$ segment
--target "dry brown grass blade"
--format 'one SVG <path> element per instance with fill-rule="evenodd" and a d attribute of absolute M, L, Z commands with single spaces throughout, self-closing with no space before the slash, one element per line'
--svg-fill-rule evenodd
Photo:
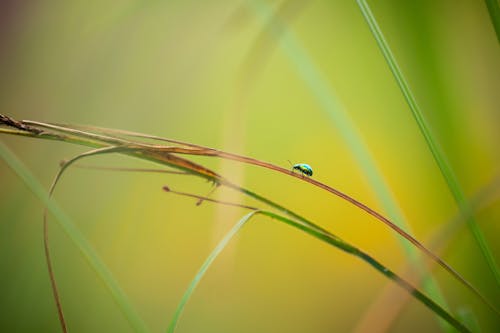
<path fill-rule="evenodd" d="M 167 146 L 133 142 L 123 139 L 106 135 L 91 133 L 81 130 L 84 126 L 59 125 L 29 121 L 23 121 L 19 123 L 26 127 L 32 127 L 39 131 L 35 132 L 17 127 L 14 120 L 14 128 L 26 132 L 20 134 L 29 136 L 56 139 L 57 133 L 40 132 L 39 127 L 61 132 L 71 139 L 67 140 L 77 143 L 85 138 L 97 143 L 96 147 L 114 145 L 128 148 L 126 154 L 146 159 L 158 163 L 163 163 L 179 169 L 187 171 L 246 194 L 287 214 L 302 221 L 308 221 L 302 217 L 267 199 L 228 181 L 216 173 L 200 165 L 175 155 L 179 154 L 211 156 L 229 159 L 270 169 L 302 180 L 329 192 L 339 197 L 366 212 L 387 225 L 410 242 L 447 271 L 478 297 L 491 309 L 498 314 L 500 313 L 479 291 L 449 265 L 413 237 L 382 215 L 354 198 L 334 188 L 308 177 L 294 173 L 287 169 L 259 160 L 206 147 L 199 145 L 195 145 L 176 140 L 167 139 L 125 131 L 114 131 L 122 134 L 151 139 L 155 139 L 184 146 Z M 113 133 L 110 129 L 90 127 L 87 128 L 101 131 L 106 134 Z M 2 122 L 9 127 L 13 124 Z"/>
<path fill-rule="evenodd" d="M 500 314 L 499 310 L 491 303 L 471 284 L 455 270 L 416 239 L 387 218 L 354 198 L 334 188 L 320 182 L 312 178 L 300 175 L 282 167 L 273 164 L 248 157 L 230 153 L 207 147 L 151 135 L 145 135 L 140 133 L 122 130 L 114 130 L 100 127 L 80 126 L 76 127 L 100 131 L 104 133 L 112 133 L 156 140 L 181 145 L 181 147 L 167 147 L 159 145 L 145 145 L 150 149 L 172 153 L 192 155 L 212 156 L 216 157 L 229 159 L 240 162 L 258 166 L 273 170 L 302 180 L 329 192 L 341 198 L 359 208 L 363 210 L 388 226 L 410 242 L 425 254 L 432 260 L 437 263 L 464 285 L 477 296 L 491 309 L 498 314 Z M 238 190 L 234 185 L 222 179 L 220 183 Z M 65 126 L 73 127 L 70 125 L 60 125 Z"/>
<path fill-rule="evenodd" d="M 154 173 L 173 174 L 182 175 L 186 175 L 190 173 L 180 171 L 166 170 L 162 169 L 144 168 L 137 168 L 115 167 L 106 167 L 102 166 L 84 165 L 79 164 L 74 166 L 76 168 L 93 170 L 110 171 L 129 172 Z M 62 162 L 65 163 L 65 161 Z"/>

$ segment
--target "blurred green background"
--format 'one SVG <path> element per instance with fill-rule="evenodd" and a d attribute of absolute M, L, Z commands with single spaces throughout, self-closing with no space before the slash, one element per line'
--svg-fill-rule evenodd
<path fill-rule="evenodd" d="M 18 119 L 103 126 L 157 135 L 221 149 L 288 167 L 287 160 L 311 164 L 316 179 L 345 192 L 383 213 L 383 209 L 360 164 L 318 96 L 324 93 L 304 79 L 303 69 L 313 65 L 328 88 L 326 93 L 337 98 L 363 139 L 417 239 L 425 243 L 459 213 L 457 207 L 382 56 L 355 1 L 77 1 L 1 1 L 0 5 L 0 112 Z M 500 50 L 484 1 L 429 1 L 405 2 L 390 0 L 371 4 L 375 16 L 468 200 L 489 189 L 488 196 L 480 199 L 475 216 L 495 257 L 500 258 L 500 212 L 498 180 L 500 173 Z M 392 283 L 364 263 L 295 230 L 259 216 L 250 222 L 209 270 L 181 317 L 177 332 L 377 332 L 377 321 L 365 323 L 381 290 Z M 164 332 L 184 291 L 217 240 L 246 213 L 240 209 L 217 206 L 163 193 L 162 186 L 205 196 L 211 185 L 195 177 L 73 169 L 64 176 L 54 196 L 103 259 L 152 332 Z M 0 166 L 0 326 L 1 332 L 56 332 L 60 329 L 43 253 L 42 234 L 42 205 L 2 160 Z M 296 211 L 371 254 L 397 272 L 403 272 L 408 261 L 395 233 L 363 212 L 317 188 L 271 171 L 201 156 L 195 159 L 238 183 Z M 51 219 L 51 246 L 57 279 L 70 332 L 129 332 L 133 331 L 99 279 L 55 221 Z M 453 235 L 443 258 L 499 306 L 500 291 L 467 227 Z M 10 147 L 48 189 L 60 161 L 86 150 L 69 144 L 1 135 L 1 141 Z M 452 311 L 470 310 L 485 333 L 500 329 L 500 319 L 446 273 L 437 268 L 435 276 Z M 433 313 L 418 302 L 411 299 L 389 328 L 391 332 L 441 332 Z M 118 156 L 89 158 L 84 164 L 127 167 L 148 167 L 147 163 Z M 212 195 L 217 198 L 256 204 L 222 187 Z M 309 64 L 294 61 L 294 48 L 285 42 L 291 36 Z M 266 10 L 276 13 L 278 28 L 265 16 Z M 382 321 L 388 303 L 375 307 Z M 406 294 L 401 290 L 393 301 Z"/>

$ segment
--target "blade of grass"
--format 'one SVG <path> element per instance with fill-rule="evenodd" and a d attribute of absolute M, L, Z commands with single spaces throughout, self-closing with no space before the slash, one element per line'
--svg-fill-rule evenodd
<path fill-rule="evenodd" d="M 306 84 L 322 108 L 330 118 L 334 127 L 346 143 L 363 173 L 376 195 L 377 200 L 381 203 L 383 209 L 394 223 L 410 234 L 412 234 L 411 226 L 405 219 L 403 214 L 384 179 L 360 132 L 335 93 L 305 50 L 301 45 L 293 33 L 281 19 L 278 15 L 273 15 L 268 5 L 261 1 L 252 0 L 248 2 L 256 14 L 267 28 L 267 33 L 275 35 L 285 54 L 294 65 L 299 75 Z M 431 275 L 427 275 L 428 282 L 426 291 L 447 308 L 445 299 L 437 283 Z M 418 266 L 420 262 L 419 255 L 412 246 L 405 242 L 400 242 L 405 254 L 414 265 Z"/>
<path fill-rule="evenodd" d="M 100 148 L 112 146 L 118 146 L 126 148 L 122 153 L 131 156 L 151 161 L 185 171 L 212 181 L 215 181 L 222 177 L 212 171 L 188 160 L 177 157 L 169 152 L 176 152 L 176 147 L 165 147 L 160 151 L 159 147 L 132 142 L 118 138 L 99 135 L 93 133 L 76 130 L 70 127 L 65 128 L 60 126 L 43 123 L 26 121 L 22 122 L 14 122 L 13 125 L 2 120 L 3 115 L 0 115 L 0 125 L 14 126 L 15 130 L 0 127 L 0 133 L 30 137 L 59 141 L 76 144 L 89 147 Z M 40 130 L 38 127 L 50 129 L 57 132 L 51 132 L 44 130 Z M 25 122 L 31 124 L 26 127 Z M 27 128 L 20 128 L 21 125 Z"/>
<path fill-rule="evenodd" d="M 309 177 L 303 177 L 290 171 L 290 170 L 251 158 L 230 153 L 202 146 L 164 138 L 134 132 L 101 128 L 82 126 L 77 127 L 101 131 L 106 134 L 114 133 L 174 143 L 188 147 L 188 148 L 179 147 L 172 150 L 172 147 L 168 147 L 169 151 L 174 151 L 183 154 L 191 154 L 209 156 L 214 156 L 231 159 L 241 162 L 255 165 L 267 168 L 293 176 L 322 188 L 338 196 L 370 214 L 385 223 L 425 253 L 429 257 L 433 260 L 438 263 L 476 295 L 491 309 L 498 314 L 498 310 L 476 289 L 440 258 L 436 256 L 410 235 L 392 222 L 375 211 L 349 196 L 337 190 L 319 182 Z M 303 218 L 268 200 L 258 195 L 219 178 L 218 182 L 239 191 L 243 191 L 250 196 L 271 206 L 280 210 L 286 214 L 299 219 Z M 426 291 L 433 296 L 437 290 L 425 280 Z M 70 126 L 68 125 L 59 125 L 62 126 Z M 164 149 L 160 147 L 157 149 Z"/>
<path fill-rule="evenodd" d="M 471 216 L 467 221 L 469 227 L 487 263 L 489 268 L 497 283 L 500 287 L 500 272 L 494 258 L 481 230 L 478 226 L 473 216 L 469 214 L 470 208 L 463 192 L 453 171 L 446 160 L 445 156 L 439 148 L 436 140 L 434 139 L 422 113 L 400 68 L 370 8 L 365 0 L 356 0 L 359 7 L 390 69 L 393 74 L 398 85 L 426 142 L 431 153 L 461 213 L 467 216 Z"/>
<path fill-rule="evenodd" d="M 312 236 L 338 248 L 345 252 L 355 256 L 371 266 L 379 272 L 396 283 L 421 302 L 441 318 L 460 332 L 471 332 L 465 325 L 460 322 L 444 308 L 395 273 L 383 265 L 374 258 L 366 253 L 335 236 L 329 233 L 321 232 L 317 230 L 311 229 L 307 226 L 293 221 L 273 213 L 267 212 L 261 212 L 261 213 L 305 232 Z"/>
<path fill-rule="evenodd" d="M 229 182 L 212 171 L 195 164 L 189 161 L 173 156 L 171 152 L 179 152 L 178 147 L 155 146 L 151 147 L 138 144 L 121 148 L 126 148 L 126 152 L 118 152 L 128 154 L 132 156 L 148 159 L 157 163 L 170 165 L 188 170 L 194 174 L 210 179 L 216 182 L 244 193 L 255 199 L 260 201 L 280 211 L 301 221 L 301 225 L 323 234 L 328 234 L 328 232 L 289 210 L 259 195 Z M 496 311 L 496 309 L 483 297 L 472 286 L 450 267 L 438 258 L 429 254 L 430 259 L 435 260 L 472 291 L 486 304 Z M 350 198 L 350 202 L 360 207 L 364 207 L 365 210 L 376 216 L 380 215 L 357 201 L 334 189 L 331 189 L 332 193 L 338 192 L 338 196 Z M 258 160 L 248 159 L 258 165 L 285 173 L 291 173 L 290 171 Z M 41 138 L 55 139 L 56 135 L 53 133 L 45 133 Z M 211 149 L 204 153 L 206 156 L 218 156 L 215 150 Z M 322 188 L 329 188 L 327 185 L 314 181 Z M 58 128 L 60 130 L 75 133 L 70 129 Z M 310 178 L 301 178 L 306 181 L 313 182 Z M 86 134 L 82 132 L 78 135 L 83 136 Z M 28 135 L 25 133 L 17 133 L 15 134 Z M 415 298 L 420 298 L 418 292 Z M 47 127 L 55 127 L 48 124 Z M 186 152 L 186 148 L 180 150 Z M 32 136 L 38 137 L 34 133 Z M 418 241 L 413 239 L 418 245 Z"/>
<path fill-rule="evenodd" d="M 68 216 L 49 196 L 42 186 L 35 177 L 9 149 L 4 144 L 0 142 L 0 156 L 37 197 L 40 200 L 46 205 L 64 231 L 77 247 L 90 266 L 96 273 L 112 296 L 114 300 L 128 321 L 136 332 L 149 332 L 149 330 L 130 303 L 127 297 L 113 277 L 111 273 L 85 238 Z"/>
<path fill-rule="evenodd" d="M 405 280 L 372 257 L 366 253 L 343 240 L 339 237 L 306 220 L 299 222 L 295 221 L 272 212 L 260 210 L 256 210 L 245 216 L 248 220 L 252 215 L 260 214 L 286 224 L 302 231 L 347 253 L 357 257 L 394 282 L 409 293 L 436 314 L 460 332 L 471 332 L 468 328 L 451 315 L 450 313 Z M 230 232 L 211 254 L 202 267 L 184 295 L 183 300 L 179 306 L 169 328 L 168 333 L 173 333 L 177 319 L 185 304 L 191 295 L 194 289 L 206 270 L 230 239 L 241 227 L 237 225 Z M 191 197 L 200 200 L 227 205 L 238 206 L 242 208 L 255 209 L 250 207 L 232 203 L 223 202 L 197 195 L 174 191 L 170 190 L 167 186 L 163 188 L 168 192 L 173 193 L 178 195 Z M 219 250 L 219 246 L 223 243 L 224 245 Z"/>
<path fill-rule="evenodd" d="M 188 144 L 183 144 L 187 147 L 172 147 L 137 143 L 123 140 L 118 138 L 105 136 L 50 124 L 23 120 L 22 125 L 35 126 L 36 131 L 27 132 L 24 128 L 20 132 L 8 133 L 70 142 L 92 146 L 97 146 L 93 140 L 100 140 L 106 143 L 112 143 L 123 144 L 126 149 L 123 153 L 140 158 L 181 169 L 223 185 L 245 194 L 274 208 L 291 217 L 307 222 L 304 218 L 266 198 L 232 183 L 211 170 L 185 159 L 178 157 L 173 153 L 221 157 L 260 166 L 286 174 L 310 183 L 318 187 L 328 191 L 337 196 L 363 210 L 385 224 L 405 238 L 424 253 L 428 257 L 440 265 L 457 280 L 459 281 L 479 298 L 486 305 L 495 312 L 500 313 L 479 291 L 443 260 L 431 252 L 417 240 L 385 217 L 352 197 L 336 189 L 315 180 L 310 177 L 304 177 L 284 168 L 262 161 L 205 147 Z M 57 133 L 47 132 L 39 132 L 38 126 L 63 132 L 64 136 L 58 137 Z M 85 143 L 84 138 L 90 139 L 89 143 Z M 5 131 L 0 128 L 0 133 Z M 165 139 L 163 141 L 175 141 Z"/>
<path fill-rule="evenodd" d="M 252 211 L 239 220 L 237 224 L 229 231 L 217 245 L 204 262 L 186 290 L 178 306 L 175 311 L 174 315 L 168 327 L 167 332 L 169 333 L 173 333 L 177 325 L 179 319 L 184 309 L 186 304 L 192 295 L 195 289 L 206 272 L 213 262 L 217 257 L 224 249 L 230 241 L 246 223 L 251 217 L 255 215 L 259 211 Z"/>
<path fill-rule="evenodd" d="M 498 0 L 485 0 L 486 5 L 488 10 L 491 21 L 492 24 L 496 34 L 498 42 L 500 43 L 500 6 Z"/>

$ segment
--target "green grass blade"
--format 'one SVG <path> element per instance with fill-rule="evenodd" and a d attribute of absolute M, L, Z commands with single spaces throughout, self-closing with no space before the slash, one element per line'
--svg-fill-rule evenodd
<path fill-rule="evenodd" d="M 500 44 L 500 6 L 498 0 L 485 0 L 486 5 L 490 16 L 491 21 L 495 31 L 497 38 Z"/>
<path fill-rule="evenodd" d="M 467 215 L 470 210 L 469 205 L 455 175 L 446 160 L 444 155 L 439 148 L 428 127 L 421 111 L 402 73 L 389 46 L 384 37 L 366 1 L 362 0 L 356 0 L 367 23 L 378 45 L 406 100 L 423 136 L 440 171 L 462 214 Z M 500 272 L 492 254 L 481 230 L 472 216 L 467 221 L 470 229 L 498 285 L 500 285 Z"/>
<path fill-rule="evenodd" d="M 101 260 L 98 255 L 68 216 L 54 201 L 50 199 L 47 192 L 36 178 L 8 148 L 4 144 L 0 142 L 0 156 L 7 164 L 39 199 L 46 205 L 64 231 L 75 244 L 90 266 L 97 274 L 104 284 L 118 306 L 135 331 L 138 332 L 150 332 L 146 325 L 136 312 L 125 294 L 119 286 L 106 266 Z"/>
<path fill-rule="evenodd" d="M 471 332 L 468 328 L 454 317 L 445 309 L 431 299 L 398 275 L 389 269 L 372 257 L 366 253 L 344 241 L 338 237 L 312 224 L 310 225 L 297 222 L 271 212 L 263 211 L 259 211 L 260 214 L 265 215 L 279 221 L 305 232 L 310 235 L 327 243 L 345 252 L 355 256 L 371 266 L 379 272 L 396 283 L 408 292 L 432 311 L 460 332 Z"/>
<path fill-rule="evenodd" d="M 252 211 L 239 220 L 237 224 L 231 229 L 217 245 L 204 262 L 195 276 L 186 290 L 180 302 L 168 327 L 167 332 L 169 333 L 173 333 L 177 325 L 179 319 L 184 309 L 186 304 L 192 295 L 195 289 L 206 272 L 216 258 L 222 251 L 227 245 L 230 241 L 244 225 L 252 216 L 260 211 Z"/>

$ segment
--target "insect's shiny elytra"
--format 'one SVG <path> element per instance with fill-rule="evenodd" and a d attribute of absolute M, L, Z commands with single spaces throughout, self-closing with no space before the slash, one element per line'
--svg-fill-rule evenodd
<path fill-rule="evenodd" d="M 307 164 L 302 163 L 298 164 L 293 165 L 292 170 L 297 170 L 303 174 L 308 176 L 312 176 L 313 175 L 313 171 L 311 167 Z"/>

